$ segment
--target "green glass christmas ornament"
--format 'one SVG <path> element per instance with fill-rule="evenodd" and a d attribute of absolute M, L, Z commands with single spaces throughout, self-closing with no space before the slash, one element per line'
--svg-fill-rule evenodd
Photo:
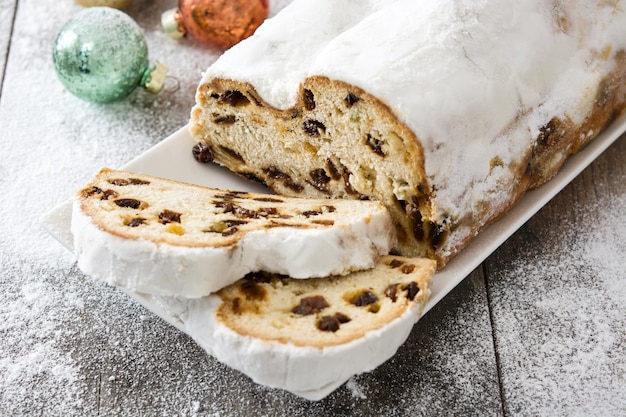
<path fill-rule="evenodd" d="M 150 66 L 146 41 L 140 27 L 125 13 L 109 7 L 93 7 L 79 12 L 62 27 L 54 43 L 53 54 L 54 65 L 59 79 L 70 92 L 84 100 L 99 103 L 106 103 L 126 97 L 140 85 L 151 92 L 156 93 L 161 90 L 167 73 L 167 67 L 160 63 Z"/>

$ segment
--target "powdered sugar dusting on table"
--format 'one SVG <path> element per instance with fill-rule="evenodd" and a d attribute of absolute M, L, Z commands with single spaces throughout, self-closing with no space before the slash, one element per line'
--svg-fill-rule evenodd
<path fill-rule="evenodd" d="M 4 376 L 0 389 L 4 405 L 22 401 L 32 401 L 41 404 L 66 402 L 71 405 L 68 410 L 78 411 L 82 404 L 78 387 L 81 383 L 78 363 L 72 359 L 70 350 L 66 350 L 59 346 L 60 341 L 72 335 L 67 326 L 72 317 L 77 318 L 76 309 L 82 309 L 82 301 L 73 294 L 55 291 L 50 282 L 27 281 L 8 286 L 4 285 L 4 301 L 0 306 L 0 374 Z M 39 385 L 39 389 L 26 391 L 28 386 Z"/>
<path fill-rule="evenodd" d="M 215 59 L 216 53 L 191 40 L 176 44 L 167 40 L 157 24 L 161 2 L 134 2 L 129 12 L 147 32 L 151 58 L 170 64 L 170 75 L 181 83 L 177 89 L 166 83 L 166 89 L 156 97 L 138 90 L 128 100 L 104 106 L 85 103 L 65 92 L 54 77 L 50 55 L 54 37 L 66 19 L 82 8 L 70 1 L 20 0 L 0 104 L 0 193 L 10 198 L 0 219 L 0 289 L 0 415 L 140 415 L 154 409 L 170 415 L 364 415 L 379 411 L 379 415 L 425 414 L 431 409 L 470 414 L 473 407 L 486 407 L 481 414 L 497 414 L 499 401 L 495 372 L 483 370 L 493 368 L 487 319 L 482 298 L 469 297 L 465 301 L 449 297 L 420 322 L 399 355 L 372 373 L 362 375 L 320 403 L 310 403 L 280 391 L 258 386 L 209 357 L 190 339 L 139 306 L 124 293 L 88 279 L 77 271 L 70 253 L 51 239 L 40 227 L 38 216 L 68 198 L 103 165 L 115 167 L 122 165 L 186 123 L 200 73 Z M 506 265 L 507 277 L 500 277 L 502 295 L 494 298 L 504 312 L 514 304 L 510 299 L 519 295 L 519 276 L 535 276 L 534 282 L 553 282 L 554 287 L 528 312 L 511 312 L 496 324 L 499 330 L 519 328 L 521 323 L 533 323 L 532 311 L 553 315 L 564 329 L 553 330 L 564 343 L 551 343 L 555 353 L 571 350 L 577 359 L 568 362 L 562 375 L 558 354 L 534 360 L 531 352 L 513 351 L 511 346 L 502 346 L 503 356 L 519 357 L 535 366 L 535 371 L 505 362 L 504 367 L 520 378 L 506 380 L 511 409 L 527 411 L 530 394 L 546 400 L 548 384 L 597 384 L 598 390 L 585 390 L 581 397 L 548 399 L 542 404 L 581 404 L 593 394 L 603 398 L 589 402 L 597 407 L 602 400 L 623 414 L 626 383 L 616 384 L 614 375 L 624 375 L 624 270 L 626 201 L 622 193 L 609 204 L 610 212 L 599 208 L 599 219 L 588 213 L 589 224 L 598 223 L 581 234 L 575 224 L 562 224 L 563 234 L 552 236 L 544 255 L 537 254 L 537 263 Z M 614 316 L 600 317 L 574 303 L 575 295 L 567 294 L 567 274 L 575 275 L 583 264 L 596 279 L 575 296 L 592 297 L 600 304 L 610 302 L 617 308 L 597 310 Z M 549 258 L 562 235 L 572 240 L 557 246 L 586 258 L 587 262 L 574 262 L 577 257 L 562 253 L 558 260 Z M 572 332 L 600 343 L 576 345 L 568 336 Z M 582 408 L 571 414 L 617 414 Z M 475 280 L 460 284 L 480 292 Z M 550 378 L 542 377 L 544 368 L 555 369 Z M 554 410 L 539 409 L 536 414 L 554 414 Z M 275 10 L 287 1 L 270 2 Z M 614 376 L 603 383 L 603 371 Z M 593 259 L 606 267 L 593 267 Z M 525 398 L 514 398 L 517 389 Z M 543 339 L 533 336 L 538 346 Z"/>
<path fill-rule="evenodd" d="M 614 194 L 599 195 L 597 203 L 573 207 L 574 219 L 565 215 L 558 227 L 538 230 L 539 220 L 530 220 L 528 233 L 519 237 L 528 241 L 519 260 L 494 275 L 492 286 L 496 335 L 498 339 L 503 378 L 504 394 L 511 412 L 516 413 L 523 411 L 538 415 L 550 415 L 558 405 L 559 413 L 581 415 L 614 415 L 626 409 L 626 335 L 626 267 L 624 263 L 626 252 L 626 192 Z M 614 184 L 624 183 L 626 177 L 611 179 Z M 615 376 L 623 382 L 616 383 Z"/>

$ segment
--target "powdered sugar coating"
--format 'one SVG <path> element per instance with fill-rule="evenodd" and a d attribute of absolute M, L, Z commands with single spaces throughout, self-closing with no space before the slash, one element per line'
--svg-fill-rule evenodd
<path fill-rule="evenodd" d="M 626 410 L 626 385 L 606 376 L 621 374 L 620 381 L 626 372 L 626 313 L 623 307 L 626 302 L 624 256 L 626 252 L 626 193 L 609 191 L 626 180 L 625 172 L 616 170 L 608 185 L 595 169 L 588 171 L 560 195 L 499 251 L 500 257 L 507 257 L 512 250 L 516 252 L 504 266 L 495 256 L 489 263 L 492 306 L 494 313 L 494 331 L 499 343 L 503 390 L 509 413 L 552 414 L 556 408 L 562 414 L 588 415 L 615 415 Z M 570 200 L 580 203 L 561 215 L 559 227 L 546 228 L 541 215 L 551 217 L 553 211 Z M 593 178 L 598 188 L 607 192 L 596 196 L 579 194 L 578 189 L 582 182 Z M 538 233 L 542 237 L 528 245 Z"/>

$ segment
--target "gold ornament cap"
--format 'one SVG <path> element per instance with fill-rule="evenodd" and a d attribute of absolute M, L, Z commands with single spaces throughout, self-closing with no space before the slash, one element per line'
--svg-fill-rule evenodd
<path fill-rule="evenodd" d="M 175 40 L 179 40 L 185 36 L 186 32 L 183 25 L 181 23 L 181 15 L 179 9 L 171 9 L 162 13 L 161 18 L 161 24 L 164 30 L 169 37 Z"/>
<path fill-rule="evenodd" d="M 147 91 L 155 94 L 160 92 L 164 84 L 168 71 L 169 70 L 167 66 L 157 61 L 154 67 L 148 70 L 146 73 L 145 81 L 141 83 Z"/>
<path fill-rule="evenodd" d="M 132 0 L 74 0 L 79 4 L 85 7 L 109 7 L 119 9 L 125 8 L 132 3 Z"/>

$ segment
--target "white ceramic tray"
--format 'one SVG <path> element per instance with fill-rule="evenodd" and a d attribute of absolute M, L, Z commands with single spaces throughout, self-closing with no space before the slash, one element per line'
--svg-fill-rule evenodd
<path fill-rule="evenodd" d="M 570 182 L 622 134 L 626 131 L 626 115 L 623 115 L 582 151 L 572 157 L 554 178 L 538 189 L 527 193 L 516 206 L 498 221 L 487 228 L 467 247 L 443 268 L 434 278 L 431 298 L 425 310 L 426 313 L 477 267 L 508 238 Z M 268 192 L 262 186 L 244 180 L 224 168 L 211 164 L 199 164 L 192 158 L 191 149 L 194 143 L 186 126 L 122 167 L 129 170 L 196 184 L 229 189 Z M 58 206 L 43 216 L 42 221 L 47 230 L 68 249 L 72 250 L 72 239 L 70 231 L 71 201 Z M 182 330 L 180 323 L 165 312 L 150 297 L 134 293 L 128 293 L 148 309 Z M 101 167 L 94 167 L 94 173 Z"/>

